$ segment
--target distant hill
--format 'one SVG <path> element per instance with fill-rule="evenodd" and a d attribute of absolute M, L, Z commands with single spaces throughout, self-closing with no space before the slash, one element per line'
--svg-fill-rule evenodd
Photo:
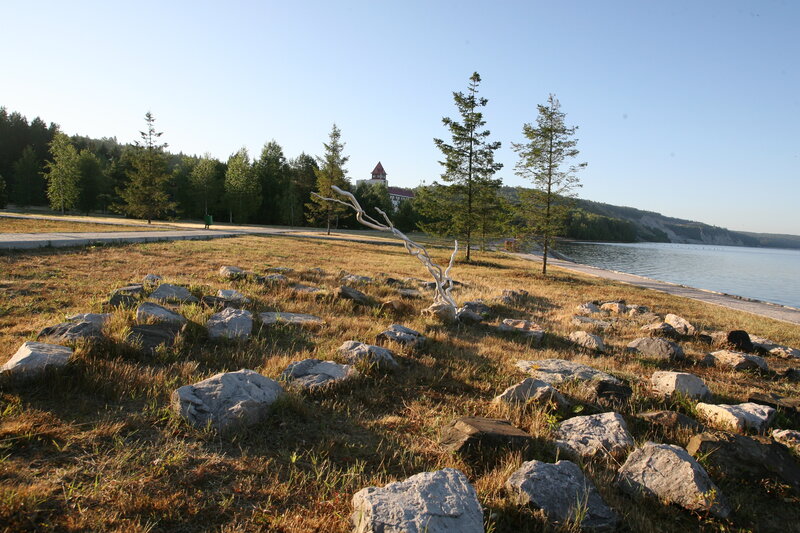
<path fill-rule="evenodd" d="M 670 242 L 675 243 L 765 247 L 800 249 L 800 236 L 776 234 L 767 234 L 735 231 L 694 221 L 670 217 L 655 212 L 579 199 L 567 222 L 567 229 L 564 237 L 582 240 L 621 242 Z M 518 189 L 504 186 L 502 194 L 514 204 L 518 200 Z"/>

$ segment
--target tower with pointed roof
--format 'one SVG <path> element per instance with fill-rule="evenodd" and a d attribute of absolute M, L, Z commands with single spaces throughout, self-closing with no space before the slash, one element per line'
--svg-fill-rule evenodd
<path fill-rule="evenodd" d="M 378 185 L 387 187 L 390 199 L 396 209 L 399 206 L 400 202 L 413 198 L 414 194 L 412 190 L 398 187 L 388 187 L 387 174 L 380 161 L 379 161 L 371 173 L 371 179 L 363 180 L 357 180 L 357 185 L 365 184 L 370 185 Z"/>

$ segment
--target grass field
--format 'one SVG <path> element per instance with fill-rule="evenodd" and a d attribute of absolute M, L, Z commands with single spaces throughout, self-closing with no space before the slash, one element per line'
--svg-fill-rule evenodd
<path fill-rule="evenodd" d="M 579 361 L 629 380 L 635 393 L 621 409 L 638 444 L 650 440 L 686 445 L 690 434 L 656 431 L 631 416 L 643 410 L 669 407 L 692 415 L 693 402 L 666 403 L 648 394 L 646 382 L 652 372 L 665 366 L 625 353 L 624 346 L 639 334 L 637 323 L 623 324 L 603 334 L 610 353 L 599 358 L 577 351 L 567 342 L 574 306 L 586 301 L 619 299 L 683 316 L 704 330 L 742 329 L 793 346 L 800 346 L 800 327 L 646 290 L 555 270 L 547 279 L 535 273 L 536 264 L 499 254 L 478 254 L 475 264 L 457 264 L 452 276 L 467 285 L 453 293 L 458 302 L 483 298 L 504 318 L 527 318 L 540 323 L 548 333 L 541 348 L 496 332 L 491 326 L 445 326 L 424 320 L 418 313 L 430 299 L 413 300 L 417 313 L 398 318 L 329 298 L 296 297 L 290 290 L 221 280 L 216 271 L 225 264 L 261 272 L 276 265 L 293 268 L 290 280 L 333 289 L 340 269 L 365 276 L 427 277 L 420 264 L 399 247 L 273 237 L 254 237 L 0 254 L 0 363 L 8 359 L 22 342 L 71 313 L 99 312 L 110 291 L 153 272 L 168 281 L 188 285 L 196 295 L 216 293 L 219 288 L 237 288 L 252 299 L 249 310 L 313 313 L 327 322 L 313 331 L 288 327 L 257 333 L 245 343 L 210 343 L 202 326 L 212 312 L 192 304 L 178 308 L 191 322 L 176 347 L 148 356 L 138 354 L 121 343 L 134 312 L 117 310 L 106 332 L 111 340 L 95 347 L 78 345 L 74 362 L 66 370 L 31 383 L 0 382 L 0 528 L 4 531 L 349 531 L 350 497 L 362 488 L 449 466 L 465 471 L 484 506 L 487 532 L 552 531 L 541 513 L 517 506 L 503 488 L 506 478 L 526 459 L 556 460 L 552 426 L 567 416 L 604 411 L 572 383 L 561 388 L 577 405 L 571 414 L 534 406 L 507 408 L 490 403 L 496 394 L 525 377 L 513 367 L 518 359 L 564 358 Z M 168 409 L 171 391 L 223 371 L 249 368 L 275 379 L 290 362 L 306 358 L 335 359 L 338 346 L 348 339 L 368 342 L 393 322 L 423 331 L 432 341 L 422 353 L 397 352 L 402 366 L 393 372 L 365 371 L 365 375 L 333 389 L 312 393 L 290 392 L 263 424 L 229 437 L 191 428 Z M 799 495 L 777 482 L 746 482 L 709 470 L 736 512 L 732 520 L 724 521 L 624 495 L 612 482 L 618 464 L 593 460 L 583 465 L 607 503 L 623 515 L 623 531 L 786 531 L 800 522 Z M 492 464 L 472 463 L 438 447 L 440 430 L 454 418 L 466 415 L 504 417 L 535 437 L 536 445 L 529 455 L 505 454 Z M 773 391 L 797 398 L 800 388 L 772 374 L 766 376 L 693 366 L 708 349 L 698 341 L 686 340 L 682 345 L 690 359 L 682 367 L 703 377 L 720 403 L 744 402 L 753 390 Z M 528 289 L 531 299 L 510 308 L 497 302 L 502 289 Z M 362 289 L 378 301 L 394 296 L 394 289 L 380 282 Z M 447 261 L 448 250 L 438 249 L 431 253 L 441 264 Z M 768 361 L 777 372 L 786 367 L 786 361 L 770 357 Z M 791 427 L 790 421 L 779 417 L 777 426 Z M 318 266 L 327 274 L 308 272 Z"/>
<path fill-rule="evenodd" d="M 163 231 L 170 228 L 159 226 L 135 225 L 102 224 L 65 220 L 52 220 L 32 218 L 18 218 L 0 217 L 0 233 L 38 233 L 61 232 L 114 232 L 137 231 Z"/>

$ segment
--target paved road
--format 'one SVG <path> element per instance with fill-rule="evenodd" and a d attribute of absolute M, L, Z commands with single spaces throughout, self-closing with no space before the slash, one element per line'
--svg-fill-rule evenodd
<path fill-rule="evenodd" d="M 648 278 L 630 274 L 606 270 L 591 266 L 554 259 L 549 259 L 547 264 L 593 276 L 655 290 L 679 296 L 775 319 L 794 324 L 800 324 L 800 309 L 792 308 L 770 303 L 746 299 L 730 295 L 674 284 L 659 281 Z M 541 256 L 529 254 L 510 254 L 528 260 L 541 262 Z"/>

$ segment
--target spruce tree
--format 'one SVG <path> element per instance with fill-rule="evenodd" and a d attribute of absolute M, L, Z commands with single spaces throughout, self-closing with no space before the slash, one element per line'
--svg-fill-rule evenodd
<path fill-rule="evenodd" d="M 331 187 L 336 186 L 345 190 L 349 188 L 349 183 L 346 177 L 346 171 L 344 167 L 349 158 L 343 154 L 344 145 L 341 141 L 341 132 L 334 122 L 331 130 L 328 143 L 323 143 L 325 150 L 324 156 L 318 158 L 320 167 L 315 171 L 316 179 L 316 194 L 322 197 L 330 198 L 336 196 Z M 328 235 L 330 234 L 332 220 L 342 215 L 349 214 L 350 210 L 346 205 L 327 201 L 312 195 L 310 203 L 306 204 L 308 220 L 313 224 L 325 221 Z"/>
<path fill-rule="evenodd" d="M 42 182 L 41 165 L 33 147 L 29 144 L 23 151 L 18 160 L 13 164 L 12 178 L 13 190 L 11 196 L 11 202 L 20 207 L 34 205 L 43 187 Z"/>
<path fill-rule="evenodd" d="M 8 197 L 6 184 L 4 178 L 0 174 L 0 208 L 5 208 L 7 204 Z"/>
<path fill-rule="evenodd" d="M 194 166 L 191 171 L 189 177 L 190 184 L 201 204 L 204 216 L 209 215 L 209 204 L 219 192 L 218 170 L 219 162 L 211 157 L 210 153 L 206 153 Z"/>
<path fill-rule="evenodd" d="M 52 209 L 60 210 L 62 214 L 68 209 L 75 207 L 79 197 L 80 189 L 80 178 L 79 155 L 68 136 L 58 131 L 50 144 L 50 151 L 52 160 L 46 162 L 46 171 L 44 175 L 48 183 L 47 194 Z"/>
<path fill-rule="evenodd" d="M 247 222 L 248 218 L 257 210 L 262 200 L 261 187 L 250 163 L 249 156 L 246 148 L 241 148 L 238 152 L 229 157 L 225 180 L 225 193 L 226 201 L 229 211 L 230 222 L 237 221 L 241 223 Z"/>

